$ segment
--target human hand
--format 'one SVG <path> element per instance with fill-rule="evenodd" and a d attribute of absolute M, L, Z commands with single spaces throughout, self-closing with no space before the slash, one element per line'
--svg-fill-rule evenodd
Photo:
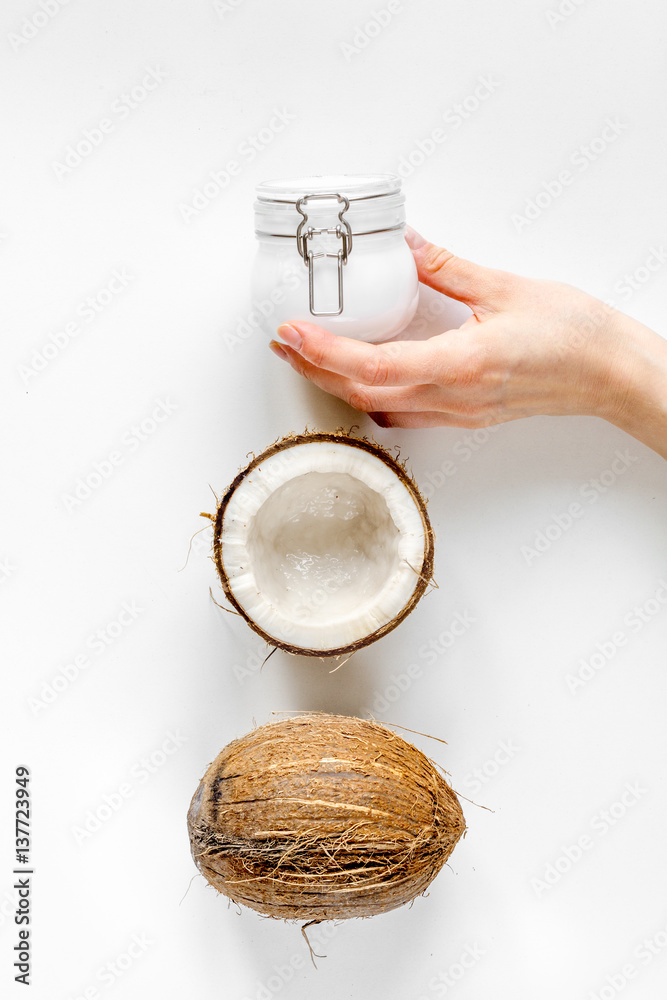
<path fill-rule="evenodd" d="M 443 425 L 477 428 L 533 415 L 596 415 L 618 425 L 667 457 L 667 344 L 658 334 L 584 292 L 564 283 L 526 278 L 474 264 L 428 242 L 410 229 L 406 237 L 412 250 L 421 282 L 466 304 L 473 312 L 460 327 L 422 341 L 402 341 L 372 345 L 334 335 L 308 322 L 285 323 L 277 330 L 284 343 L 271 342 L 272 349 L 307 379 L 370 415 L 380 426 L 421 427 Z"/>

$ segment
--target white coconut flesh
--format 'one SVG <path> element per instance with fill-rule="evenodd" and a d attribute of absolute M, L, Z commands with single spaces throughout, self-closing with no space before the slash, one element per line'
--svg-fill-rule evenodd
<path fill-rule="evenodd" d="M 228 585 L 240 607 L 260 629 L 279 643 L 323 651 L 356 643 L 396 619 L 410 601 L 419 582 L 427 543 L 421 512 L 410 490 L 379 457 L 359 448 L 335 442 L 317 441 L 286 448 L 270 455 L 242 479 L 227 503 L 221 530 L 221 554 Z"/>

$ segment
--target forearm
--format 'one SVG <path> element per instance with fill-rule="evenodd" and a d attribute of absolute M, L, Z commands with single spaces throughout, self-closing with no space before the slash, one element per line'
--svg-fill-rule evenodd
<path fill-rule="evenodd" d="M 613 403 L 608 412 L 601 415 L 667 459 L 667 341 L 641 323 L 620 313 L 618 319 L 626 347 L 615 364 L 614 385 L 615 389 Z"/>

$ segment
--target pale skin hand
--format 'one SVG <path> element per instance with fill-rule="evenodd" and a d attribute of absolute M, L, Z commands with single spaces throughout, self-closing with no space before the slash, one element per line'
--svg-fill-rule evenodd
<path fill-rule="evenodd" d="M 667 341 L 648 328 L 573 286 L 550 281 L 531 279 L 477 265 L 430 243 L 409 229 L 407 236 L 421 282 L 469 306 L 473 313 L 461 326 L 423 341 L 403 341 L 372 345 L 331 334 L 307 322 L 286 323 L 277 330 L 284 343 L 271 342 L 272 350 L 312 382 L 369 415 L 381 426 L 411 427 L 454 426 L 476 428 L 534 415 L 595 415 L 612 422 L 667 458 Z"/>

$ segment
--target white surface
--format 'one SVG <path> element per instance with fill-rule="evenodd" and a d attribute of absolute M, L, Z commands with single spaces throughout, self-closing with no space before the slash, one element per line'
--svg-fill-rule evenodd
<path fill-rule="evenodd" d="M 242 1 L 209 3 L 71 0 L 15 52 L 9 41 L 39 4 L 7 0 L 1 12 L 4 152 L 1 203 L 3 472 L 3 809 L 10 820 L 13 768 L 30 765 L 34 807 L 33 1000 L 199 996 L 208 998 L 507 998 L 513 1000 L 607 997 L 656 1000 L 667 978 L 664 835 L 667 818 L 665 698 L 666 464 L 631 438 L 595 419 L 530 419 L 479 436 L 466 431 L 375 432 L 380 443 L 399 445 L 431 499 L 439 586 L 400 628 L 331 675 L 326 665 L 275 654 L 260 672 L 264 649 L 245 625 L 209 601 L 216 575 L 201 534 L 182 573 L 190 537 L 242 462 L 285 431 L 370 422 L 303 384 L 247 331 L 254 186 L 264 178 L 303 172 L 396 171 L 436 128 L 442 141 L 405 182 L 409 220 L 426 235 L 479 262 L 576 283 L 664 332 L 667 268 L 637 271 L 665 241 L 664 4 L 585 1 L 551 27 L 552 2 L 405 2 L 364 49 L 350 53 L 358 27 L 385 4 Z M 298 928 L 232 909 L 195 875 L 185 832 L 185 813 L 200 776 L 222 745 L 281 710 L 303 708 L 365 714 L 448 740 L 412 739 L 451 772 L 454 787 L 494 811 L 464 803 L 469 831 L 426 898 L 382 918 L 338 925 L 318 950 L 328 955 L 312 968 Z M 0 843 L 0 972 L 6 996 L 26 995 L 12 980 L 12 830 L 7 822 Z M 592 845 L 553 887 L 539 894 L 531 884 L 583 835 Z M 105 118 L 100 146 L 66 175 L 52 166 Z M 511 220 L 566 169 L 571 180 L 529 226 Z M 575 502 L 581 513 L 541 555 L 521 554 Z M 574 695 L 565 681 L 601 647 L 602 668 Z M 77 832 L 107 796 L 119 807 L 90 837 Z M 64 345 L 34 377 L 20 373 L 57 333 Z M 40 712 L 30 705 L 68 667 L 73 680 Z M 67 499 L 99 462 L 107 477 L 80 503 Z M 197 196 L 213 173 L 227 170 L 240 165 L 223 190 Z M 607 129 L 606 146 L 584 170 L 581 150 Z M 124 98 L 152 70 L 146 99 L 131 110 Z M 626 794 L 613 826 L 600 817 Z M 268 140 L 252 158 L 249 136 Z"/>

